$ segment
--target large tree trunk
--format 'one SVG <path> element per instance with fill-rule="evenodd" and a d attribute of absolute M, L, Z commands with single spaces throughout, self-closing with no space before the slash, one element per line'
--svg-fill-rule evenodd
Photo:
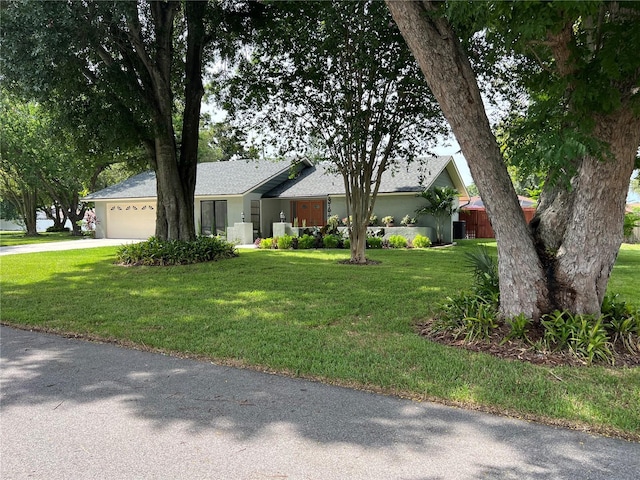
<path fill-rule="evenodd" d="M 183 142 L 179 158 L 175 138 L 175 132 L 173 126 L 173 94 L 171 88 L 171 67 L 173 59 L 173 23 L 180 4 L 176 2 L 156 2 L 150 4 L 156 30 L 156 50 L 153 62 L 142 53 L 142 57 L 150 73 L 153 95 L 152 103 L 155 132 L 154 158 L 153 165 L 156 173 L 157 195 L 156 235 L 159 239 L 192 241 L 195 237 L 194 198 L 197 162 L 197 149 L 200 107 L 203 90 L 201 77 L 202 55 L 205 39 L 203 21 L 205 2 L 189 2 L 185 5 L 188 26 L 185 89 L 185 107 L 183 118 Z M 137 31 L 133 24 L 133 32 Z"/>
<path fill-rule="evenodd" d="M 593 137 L 611 148 L 607 159 L 586 156 L 576 161 L 577 173 L 572 180 L 571 191 L 560 185 L 547 184 L 529 232 L 494 137 L 489 127 L 474 74 L 454 31 L 444 18 L 431 16 L 435 9 L 430 2 L 386 1 L 415 56 L 461 147 L 492 221 L 498 245 L 501 305 L 500 310 L 505 317 L 523 313 L 533 319 L 554 309 L 566 310 L 576 313 L 598 314 L 621 241 L 625 198 L 640 138 L 640 119 L 627 104 L 605 117 L 594 117 Z M 570 45 L 572 30 L 570 25 L 558 34 L 550 33 L 549 42 L 554 51 L 560 75 L 571 75 L 571 54 Z"/>
<path fill-rule="evenodd" d="M 37 199 L 37 191 L 26 188 L 21 193 L 21 200 L 17 206 L 21 213 L 26 229 L 26 236 L 38 236 L 37 227 L 37 210 L 38 206 Z"/>
<path fill-rule="evenodd" d="M 581 159 L 577 173 L 572 180 L 572 191 L 557 192 L 557 187 L 544 192 L 533 225 L 541 257 L 546 260 L 552 308 L 587 314 L 598 314 L 605 294 L 608 282 L 623 236 L 623 223 L 625 203 L 630 176 L 633 170 L 637 146 L 640 141 L 640 119 L 636 118 L 631 110 L 623 109 L 611 115 L 596 119 L 595 137 L 610 145 L 611 157 L 603 160 L 590 156 Z"/>
<path fill-rule="evenodd" d="M 401 1 L 387 0 L 387 4 L 401 32 L 417 60 L 426 79 L 453 131 L 461 147 L 492 222 L 498 246 L 501 305 L 500 309 L 502 316 L 511 317 L 523 313 L 531 318 L 537 318 L 548 309 L 548 292 L 543 269 L 500 151 L 490 127 L 483 104 L 475 75 L 455 33 L 446 19 L 432 16 L 434 9 L 430 2 Z"/>

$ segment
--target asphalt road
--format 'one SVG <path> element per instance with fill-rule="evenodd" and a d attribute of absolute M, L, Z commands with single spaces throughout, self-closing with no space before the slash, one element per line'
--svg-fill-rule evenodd
<path fill-rule="evenodd" d="M 640 444 L 427 403 L 421 403 L 290 378 L 78 340 L 0 327 L 1 374 L 0 379 L 0 478 L 7 479 L 379 479 L 576 479 L 637 480 L 640 476 Z"/>

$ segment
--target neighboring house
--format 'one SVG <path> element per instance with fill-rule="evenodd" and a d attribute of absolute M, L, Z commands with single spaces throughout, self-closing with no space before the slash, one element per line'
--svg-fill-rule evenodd
<path fill-rule="evenodd" d="M 281 223 L 281 213 L 287 223 L 292 223 L 296 218 L 299 226 L 323 226 L 331 215 L 346 217 L 347 213 L 344 184 L 341 175 L 328 173 L 326 164 L 313 164 L 306 159 L 293 164 L 289 162 L 235 160 L 226 162 L 201 163 L 198 167 L 195 195 L 195 214 L 198 233 L 236 236 L 243 224 L 250 224 L 251 239 L 241 235 L 230 240 L 248 242 L 259 236 L 273 236 L 273 224 Z M 94 203 L 97 219 L 96 238 L 146 238 L 155 234 L 156 190 L 155 173 L 147 172 L 87 196 L 82 200 Z M 406 214 L 415 216 L 415 210 L 424 205 L 424 200 L 415 195 L 430 186 L 451 186 L 461 193 L 461 204 L 469 198 L 452 156 L 445 156 L 404 164 L 384 173 L 374 210 L 379 219 L 388 215 L 394 216 L 397 225 Z M 435 219 L 428 217 L 419 217 L 418 226 L 435 228 Z M 449 228 L 445 239 L 451 240 L 453 231 Z"/>
<path fill-rule="evenodd" d="M 459 215 L 460 222 L 465 222 L 465 234 L 461 237 L 474 238 L 494 238 L 495 236 L 482 199 L 478 196 L 470 197 L 468 204 L 461 202 L 461 209 Z M 527 222 L 531 221 L 535 213 L 537 204 L 535 200 L 522 196 L 518 196 L 520 205 L 525 216 Z"/>

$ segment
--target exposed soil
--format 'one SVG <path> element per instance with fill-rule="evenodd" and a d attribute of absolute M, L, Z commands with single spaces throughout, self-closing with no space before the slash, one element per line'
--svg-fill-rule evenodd
<path fill-rule="evenodd" d="M 529 342 L 519 339 L 503 340 L 509 331 L 507 327 L 496 328 L 488 339 L 468 342 L 461 338 L 456 339 L 451 332 L 432 332 L 432 320 L 425 323 L 417 325 L 419 334 L 433 341 L 443 344 L 478 352 L 483 352 L 501 358 L 517 361 L 522 361 L 539 365 L 554 366 L 587 366 L 587 362 L 568 352 L 562 351 L 538 351 L 531 345 L 542 337 L 541 332 L 535 330 L 528 333 Z M 605 365 L 609 367 L 640 367 L 640 355 L 634 355 L 624 351 L 621 347 L 613 345 L 613 364 L 606 363 L 601 361 L 594 361 L 593 365 Z"/>

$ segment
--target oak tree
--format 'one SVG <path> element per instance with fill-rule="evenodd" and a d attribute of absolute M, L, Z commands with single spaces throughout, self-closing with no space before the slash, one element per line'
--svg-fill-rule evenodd
<path fill-rule="evenodd" d="M 640 5 L 635 2 L 479 2 L 387 1 L 388 7 L 417 60 L 460 145 L 492 222 L 498 245 L 501 313 L 508 318 L 523 313 L 533 319 L 555 309 L 588 314 L 598 314 L 622 238 L 625 199 L 640 140 L 640 55 Z M 530 127 L 520 131 L 536 139 L 524 143 L 537 149 L 531 159 L 545 166 L 549 174 L 540 197 L 537 213 L 530 225 L 526 225 L 501 152 L 485 112 L 476 72 L 470 61 L 470 53 L 485 55 L 498 50 L 516 67 L 510 79 L 527 96 L 524 105 L 517 106 Z M 473 52 L 473 44 L 484 35 L 492 48 Z M 495 63 L 488 75 L 498 75 L 499 63 Z"/>

